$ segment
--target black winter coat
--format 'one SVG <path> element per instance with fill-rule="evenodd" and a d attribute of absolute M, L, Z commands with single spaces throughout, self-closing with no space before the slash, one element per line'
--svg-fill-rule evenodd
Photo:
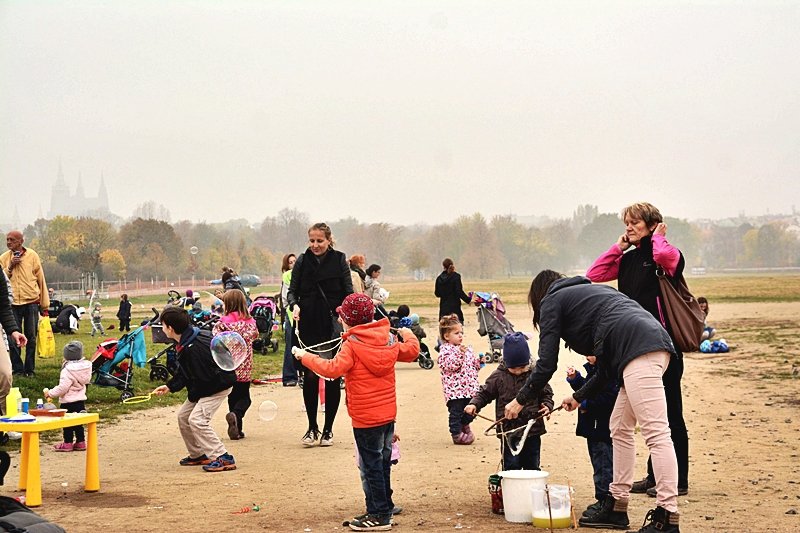
<path fill-rule="evenodd" d="M 20 331 L 20 330 L 13 313 L 9 297 L 9 293 L 7 279 L 4 273 L 0 281 L 0 322 L 7 335 L 11 335 L 11 333 Z"/>
<path fill-rule="evenodd" d="M 593 398 L 583 400 L 579 409 L 576 430 L 576 435 L 584 437 L 590 440 L 601 441 L 611 443 L 610 428 L 610 418 L 619 391 L 619 387 L 616 380 L 611 380 L 599 394 Z M 574 391 L 578 391 L 596 372 L 596 367 L 587 362 L 584 366 L 586 373 L 585 377 L 579 373 L 571 380 L 567 377 L 567 381 Z"/>
<path fill-rule="evenodd" d="M 572 396 L 579 402 L 588 397 L 593 397 L 601 391 L 610 380 L 617 379 L 622 387 L 622 371 L 629 362 L 638 356 L 657 351 L 664 351 L 674 354 L 675 349 L 667 332 L 655 318 L 638 304 L 613 288 L 605 285 L 595 285 L 583 276 L 559 279 L 552 284 L 540 305 L 539 344 L 538 361 L 526 384 L 517 396 L 517 401 L 524 405 L 535 399 L 554 374 L 557 368 L 560 339 L 564 340 L 568 348 L 582 355 L 596 355 L 597 374 Z"/>
<path fill-rule="evenodd" d="M 211 353 L 210 344 L 213 335 L 207 330 L 200 330 L 195 327 L 189 327 L 182 335 L 181 340 L 178 344 L 177 370 L 174 376 L 166 384 L 171 392 L 176 392 L 186 387 L 189 401 L 196 402 L 201 398 L 211 396 L 233 386 L 236 381 L 235 371 L 227 371 L 220 369 L 214 361 Z"/>
<path fill-rule="evenodd" d="M 300 318 L 298 326 L 300 337 L 304 344 L 309 346 L 330 340 L 332 336 L 332 318 L 336 316 L 336 309 L 347 295 L 353 293 L 352 279 L 345 255 L 339 251 L 331 249 L 319 260 L 309 248 L 296 259 L 292 272 L 291 282 L 286 295 L 290 311 L 298 304 L 300 308 Z"/>
<path fill-rule="evenodd" d="M 514 399 L 517 393 L 527 381 L 530 371 L 517 375 L 510 373 L 501 361 L 496 370 L 487 379 L 478 392 L 469 403 L 476 406 L 480 410 L 495 400 L 495 419 L 498 420 L 504 417 L 504 410 L 507 403 Z M 549 385 L 545 385 L 535 402 L 525 406 L 517 419 L 503 421 L 503 431 L 507 431 L 527 424 L 529 420 L 537 417 L 540 406 L 543 402 L 552 412 L 554 406 L 552 389 Z M 529 432 L 529 436 L 546 434 L 546 429 L 544 419 L 535 421 Z"/>
<path fill-rule="evenodd" d="M 435 296 L 440 298 L 439 313 L 439 318 L 451 314 L 456 314 L 463 324 L 464 319 L 459 300 L 463 300 L 466 304 L 470 302 L 470 298 L 463 290 L 461 278 L 460 274 L 456 272 L 450 273 L 444 271 L 435 279 Z"/>

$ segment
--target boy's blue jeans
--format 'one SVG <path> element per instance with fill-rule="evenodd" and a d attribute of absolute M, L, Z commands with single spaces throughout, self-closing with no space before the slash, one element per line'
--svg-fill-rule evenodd
<path fill-rule="evenodd" d="M 509 446 L 505 446 L 503 450 L 503 470 L 540 470 L 540 459 L 541 437 L 538 435 L 529 435 L 522 449 L 519 454 L 515 456 L 512 454 Z M 512 433 L 511 440 L 515 448 L 520 444 L 514 439 Z M 520 434 L 524 430 L 520 430 Z"/>
<path fill-rule="evenodd" d="M 607 441 L 587 439 L 588 450 L 593 468 L 593 478 L 595 490 L 595 499 L 602 502 L 609 493 L 609 486 L 612 481 L 613 475 L 613 447 L 611 441 Z"/>
<path fill-rule="evenodd" d="M 377 515 L 390 515 L 393 508 L 391 497 L 392 492 L 390 479 L 391 469 L 391 447 L 394 434 L 394 421 L 384 425 L 370 428 L 353 428 L 356 445 L 361 459 L 360 471 L 367 507 L 367 513 Z"/>

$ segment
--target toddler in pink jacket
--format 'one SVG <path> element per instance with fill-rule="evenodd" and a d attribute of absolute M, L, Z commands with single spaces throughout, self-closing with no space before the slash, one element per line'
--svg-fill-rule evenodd
<path fill-rule="evenodd" d="M 83 344 L 79 341 L 70 341 L 63 349 L 63 362 L 58 385 L 51 389 L 43 388 L 44 397 L 60 398 L 60 405 L 70 413 L 85 412 L 86 386 L 91 381 L 92 366 L 90 361 L 83 358 Z M 61 452 L 78 451 L 86 451 L 86 444 L 83 426 L 63 428 L 64 441 L 54 446 L 55 451 Z"/>

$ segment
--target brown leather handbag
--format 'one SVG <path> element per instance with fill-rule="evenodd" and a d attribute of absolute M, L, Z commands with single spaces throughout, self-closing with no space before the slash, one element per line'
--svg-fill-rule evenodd
<path fill-rule="evenodd" d="M 672 331 L 673 339 L 677 347 L 683 352 L 697 352 L 699 348 L 705 323 L 705 316 L 696 299 L 691 293 L 682 274 L 676 278 L 672 278 L 666 274 L 663 268 L 659 265 L 656 271 L 667 315 Z"/>

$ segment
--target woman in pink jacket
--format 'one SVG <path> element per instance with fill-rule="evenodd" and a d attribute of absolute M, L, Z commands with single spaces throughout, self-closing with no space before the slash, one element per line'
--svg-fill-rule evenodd
<path fill-rule="evenodd" d="M 60 405 L 70 413 L 85 412 L 86 386 L 91 381 L 92 363 L 83 357 L 83 344 L 79 341 L 71 341 L 64 346 L 63 353 L 63 362 L 58 385 L 51 389 L 43 388 L 44 397 L 60 398 Z M 55 451 L 61 452 L 80 451 L 86 451 L 84 430 L 82 426 L 63 428 L 64 441 L 54 446 Z"/>

